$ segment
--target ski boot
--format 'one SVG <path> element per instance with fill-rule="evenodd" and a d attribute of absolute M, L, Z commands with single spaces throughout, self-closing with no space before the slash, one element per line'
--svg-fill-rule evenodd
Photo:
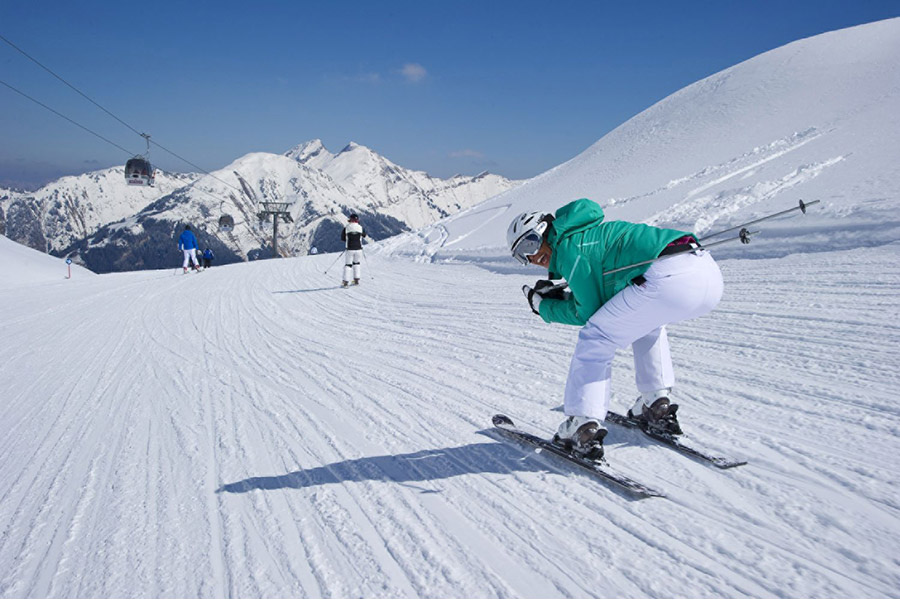
<path fill-rule="evenodd" d="M 673 435 L 682 435 L 682 430 L 678 422 L 676 414 L 679 405 L 670 403 L 669 398 L 664 396 L 656 399 L 649 407 L 645 404 L 643 398 L 638 398 L 633 408 L 629 410 L 627 416 L 638 422 L 642 429 L 653 433 Z"/>
<path fill-rule="evenodd" d="M 354 278 L 353 283 L 353 285 L 359 285 L 360 283 L 360 279 L 358 278 Z"/>
<path fill-rule="evenodd" d="M 341 285 L 345 288 L 348 287 L 349 283 L 348 281 L 344 280 Z"/>
<path fill-rule="evenodd" d="M 569 416 L 559 427 L 552 441 L 566 450 L 590 460 L 599 461 L 603 458 L 604 453 L 603 446 L 603 440 L 608 431 L 603 427 L 598 419 L 590 417 L 574 416 Z"/>

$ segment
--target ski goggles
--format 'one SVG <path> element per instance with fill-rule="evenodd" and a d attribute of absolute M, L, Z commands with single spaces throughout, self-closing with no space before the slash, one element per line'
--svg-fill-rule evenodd
<path fill-rule="evenodd" d="M 541 234 L 534 230 L 530 230 L 517 240 L 513 245 L 511 251 L 514 258 L 523 265 L 529 264 L 529 258 L 539 251 L 543 243 L 543 239 Z"/>

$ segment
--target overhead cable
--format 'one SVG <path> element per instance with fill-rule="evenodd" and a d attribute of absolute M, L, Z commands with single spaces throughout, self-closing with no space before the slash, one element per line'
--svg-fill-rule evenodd
<path fill-rule="evenodd" d="M 36 59 L 20 48 L 0 33 L 0 39 L 42 68 L 87 100 L 133 132 L 143 137 L 146 136 L 91 98 Z M 219 178 L 211 173 L 163 146 L 155 141 L 150 140 L 150 142 L 164 151 L 223 184 L 239 192 L 243 190 Z M 61 114 L 9 85 L 4 83 L 8 87 L 43 106 L 49 110 L 106 141 L 121 149 L 121 147 Z"/>
<path fill-rule="evenodd" d="M 67 81 L 20 48 L 1 34 L 0 38 L 9 45 L 45 70 L 80 95 L 135 133 L 141 136 L 141 133 L 124 121 L 95 101 L 89 97 Z"/>
<path fill-rule="evenodd" d="M 48 110 L 84 130 L 94 135 L 104 141 L 125 152 L 126 154 L 133 155 L 133 153 L 92 130 L 84 126 L 43 103 L 9 84 L 1 80 L 0 83 L 6 87 Z"/>

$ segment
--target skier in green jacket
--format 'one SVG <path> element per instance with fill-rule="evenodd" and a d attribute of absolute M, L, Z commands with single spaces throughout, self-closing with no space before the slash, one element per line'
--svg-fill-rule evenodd
<path fill-rule="evenodd" d="M 545 320 L 581 326 L 566 384 L 564 399 L 565 421 L 559 426 L 555 440 L 594 457 L 602 456 L 603 423 L 609 406 L 612 361 L 617 349 L 633 346 L 636 383 L 640 396 L 628 413 L 646 428 L 680 435 L 675 406 L 668 398 L 675 381 L 665 325 L 707 314 L 718 304 L 724 287 L 720 270 L 707 251 L 700 249 L 692 233 L 620 221 L 605 221 L 602 207 L 587 198 L 564 205 L 555 215 L 538 212 L 524 213 L 511 222 L 506 236 L 513 255 L 519 262 L 547 268 L 550 280 L 564 278 L 569 291 L 565 292 L 546 279 L 522 288 L 533 311 Z"/>

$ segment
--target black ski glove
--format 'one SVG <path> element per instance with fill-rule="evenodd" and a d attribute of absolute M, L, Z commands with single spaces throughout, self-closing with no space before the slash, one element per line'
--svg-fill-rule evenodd
<path fill-rule="evenodd" d="M 564 291 L 567 286 L 563 280 L 561 283 L 550 280 L 538 280 L 534 286 L 535 292 L 541 295 L 542 298 L 565 300 L 565 293 Z"/>
<path fill-rule="evenodd" d="M 530 306 L 535 314 L 539 314 L 539 306 L 541 301 L 545 299 L 566 300 L 566 294 L 565 289 L 567 286 L 565 281 L 558 283 L 551 280 L 539 280 L 534 284 L 534 288 L 526 285 L 522 288 L 523 292 L 528 300 Z"/>
<path fill-rule="evenodd" d="M 539 307 L 542 297 L 536 290 L 527 285 L 523 285 L 522 290 L 527 299 L 531 309 L 535 314 L 539 315 Z"/>

